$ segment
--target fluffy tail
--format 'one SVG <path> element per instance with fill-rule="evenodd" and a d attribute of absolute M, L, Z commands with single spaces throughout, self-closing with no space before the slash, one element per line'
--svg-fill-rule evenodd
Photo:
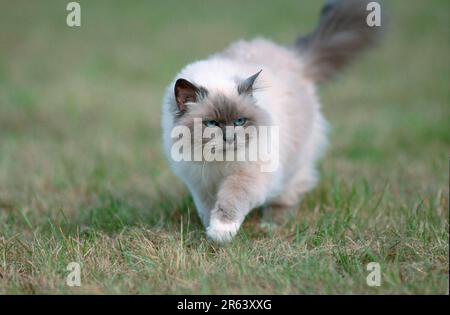
<path fill-rule="evenodd" d="M 367 22 L 367 18 L 371 11 L 367 9 L 368 0 L 328 0 L 322 10 L 319 25 L 313 32 L 306 36 L 300 38 L 296 41 L 295 46 L 303 58 L 305 63 L 305 75 L 313 80 L 317 82 L 324 82 L 331 79 L 343 68 L 348 64 L 362 51 L 372 46 L 377 43 L 382 32 L 384 21 L 383 20 L 381 26 L 374 26 L 370 27 Z"/>

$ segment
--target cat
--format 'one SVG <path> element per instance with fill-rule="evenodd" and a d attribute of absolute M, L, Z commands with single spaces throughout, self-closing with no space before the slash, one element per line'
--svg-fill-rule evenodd
<path fill-rule="evenodd" d="M 163 102 L 162 121 L 164 149 L 173 172 L 182 180 L 191 193 L 208 238 L 218 244 L 229 242 L 237 233 L 246 216 L 252 209 L 263 207 L 263 224 L 281 224 L 297 207 L 303 195 L 314 187 L 318 180 L 316 162 L 322 156 L 327 143 L 327 122 L 321 112 L 320 103 L 316 92 L 317 84 L 329 81 L 360 52 L 377 43 L 380 33 L 378 27 L 369 27 L 366 22 L 368 0 L 328 1 L 322 10 L 318 27 L 310 34 L 299 38 L 291 47 L 283 46 L 262 38 L 247 41 L 241 40 L 234 43 L 223 51 L 215 54 L 204 60 L 189 64 L 177 74 L 166 90 Z M 263 171 L 261 166 L 273 162 L 274 155 L 264 162 L 260 159 L 239 161 L 234 160 L 208 159 L 206 152 L 220 156 L 230 152 L 248 153 L 249 145 L 257 140 L 259 134 L 247 135 L 237 141 L 236 134 L 228 131 L 229 127 L 258 129 L 265 126 L 278 128 L 277 167 L 270 171 Z M 174 144 L 181 139 L 187 140 L 193 149 L 186 155 L 189 159 L 174 158 Z M 192 132 L 184 135 L 173 133 L 177 127 Z M 200 131 L 200 139 L 194 140 L 195 127 Z M 200 160 L 192 159 L 198 152 Z"/>

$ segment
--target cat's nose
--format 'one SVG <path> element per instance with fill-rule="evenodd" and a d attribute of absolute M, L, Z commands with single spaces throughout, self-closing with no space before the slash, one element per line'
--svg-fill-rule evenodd
<path fill-rule="evenodd" d="M 223 139 L 226 143 L 230 144 L 234 142 L 235 140 L 235 136 L 234 132 L 230 131 L 227 132 L 225 129 L 223 132 Z"/>

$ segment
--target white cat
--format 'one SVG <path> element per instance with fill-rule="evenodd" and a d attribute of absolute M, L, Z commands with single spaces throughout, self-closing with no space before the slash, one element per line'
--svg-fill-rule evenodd
<path fill-rule="evenodd" d="M 264 39 L 236 42 L 224 51 L 202 61 L 195 62 L 185 67 L 168 87 L 164 98 L 162 124 L 165 150 L 173 171 L 185 183 L 192 195 L 200 217 L 207 231 L 207 236 L 214 241 L 221 243 L 231 240 L 238 230 L 246 216 L 253 208 L 264 206 L 264 222 L 280 223 L 285 214 L 296 208 L 303 194 L 314 187 L 318 179 L 315 165 L 326 145 L 327 124 L 320 110 L 320 105 L 316 92 L 316 83 L 328 80 L 360 51 L 374 43 L 378 33 L 376 28 L 369 28 L 366 23 L 366 1 L 331 1 L 323 9 L 319 25 L 313 33 L 300 39 L 291 47 L 285 47 Z M 189 130 L 194 131 L 195 121 L 201 121 L 201 131 L 210 130 L 223 131 L 223 137 L 201 137 L 199 145 L 193 145 L 193 150 L 204 154 L 208 141 L 214 139 L 214 144 L 220 143 L 224 148 L 215 148 L 213 152 L 226 153 L 228 144 L 235 144 L 233 151 L 248 150 L 249 144 L 257 138 L 250 136 L 241 142 L 227 132 L 227 127 L 248 127 L 277 126 L 279 133 L 278 167 L 272 172 L 261 172 L 261 164 L 272 161 L 176 161 L 173 156 L 173 144 L 180 139 L 172 134 L 174 127 L 184 126 Z"/>

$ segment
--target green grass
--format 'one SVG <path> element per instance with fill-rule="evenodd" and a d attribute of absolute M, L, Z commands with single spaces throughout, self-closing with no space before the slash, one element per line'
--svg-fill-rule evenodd
<path fill-rule="evenodd" d="M 82 28 L 72 30 L 65 25 L 65 1 L 1 1 L 0 21 L 0 293 L 59 293 L 228 294 L 232 293 L 275 294 L 353 293 L 366 294 L 448 294 L 449 268 L 449 195 L 448 185 L 450 140 L 449 75 L 449 1 L 388 1 L 391 24 L 383 46 L 367 55 L 333 83 L 320 89 L 325 113 L 332 126 L 329 150 L 321 163 L 321 181 L 317 188 L 307 195 L 298 210 L 296 220 L 271 233 L 258 229 L 260 214 L 256 211 L 248 218 L 235 241 L 227 247 L 216 247 L 207 242 L 187 191 L 169 171 L 161 150 L 160 107 L 164 87 L 184 64 L 223 49 L 233 40 L 261 35 L 289 44 L 299 33 L 309 31 L 316 23 L 319 1 L 178 1 L 140 2 L 82 1 Z M 82 287 L 66 287 L 67 264 L 73 261 L 82 263 Z M 381 264 L 382 285 L 377 288 L 366 286 L 367 264 L 373 261 Z"/>

